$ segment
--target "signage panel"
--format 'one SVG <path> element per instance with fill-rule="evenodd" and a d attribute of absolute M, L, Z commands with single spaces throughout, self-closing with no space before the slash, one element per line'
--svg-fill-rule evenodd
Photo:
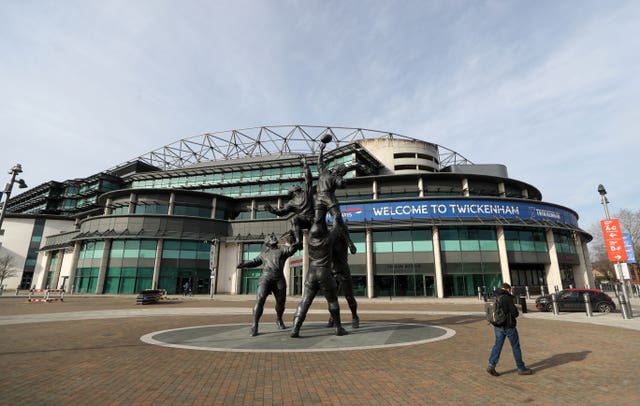
<path fill-rule="evenodd" d="M 341 204 L 341 212 L 345 222 L 352 222 L 421 219 L 449 220 L 466 219 L 499 219 L 514 220 L 518 219 L 527 220 L 549 221 L 571 225 L 577 227 L 578 223 L 577 216 L 571 211 L 555 206 L 542 203 L 530 203 L 481 199 L 427 199 L 421 200 L 373 203 L 349 204 Z"/>
<path fill-rule="evenodd" d="M 633 246 L 630 233 L 622 233 L 627 258 L 626 262 L 629 263 L 637 263 Z"/>
<path fill-rule="evenodd" d="M 610 262 L 622 262 L 627 260 L 627 257 L 623 239 L 621 227 L 617 218 L 612 218 L 614 219 L 601 220 L 601 226 L 603 233 L 605 245 Z"/>

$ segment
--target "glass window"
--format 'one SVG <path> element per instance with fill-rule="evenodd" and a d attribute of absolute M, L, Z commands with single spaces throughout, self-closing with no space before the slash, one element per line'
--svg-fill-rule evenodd
<path fill-rule="evenodd" d="M 110 258 L 123 258 L 124 256 L 125 245 L 125 241 L 123 240 L 113 240 L 112 243 L 110 253 Z"/>
<path fill-rule="evenodd" d="M 392 242 L 391 231 L 373 231 L 372 235 L 373 239 L 373 252 L 380 253 L 389 252 L 393 252 L 392 246 Z"/>

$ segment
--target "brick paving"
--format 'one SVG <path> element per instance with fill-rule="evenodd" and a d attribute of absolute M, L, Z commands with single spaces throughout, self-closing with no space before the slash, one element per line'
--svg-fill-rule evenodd
<path fill-rule="evenodd" d="M 14 324 L 9 320 L 0 326 L 0 405 L 96 405 L 410 405 L 517 404 L 548 405 L 560 403 L 594 405 L 599 404 L 640 405 L 640 372 L 637 361 L 640 355 L 640 331 L 615 327 L 553 320 L 551 315 L 520 319 L 519 326 L 525 362 L 537 372 L 532 376 L 518 376 L 509 345 L 505 344 L 498 370 L 503 375 L 495 379 L 484 371 L 493 341 L 493 331 L 480 316 L 482 302 L 446 300 L 360 300 L 361 321 L 400 322 L 438 325 L 455 330 L 456 335 L 447 340 L 401 347 L 333 352 L 257 353 L 211 352 L 161 347 L 140 342 L 140 337 L 151 332 L 183 327 L 218 324 L 247 323 L 247 334 L 253 302 L 250 298 L 217 298 L 213 301 L 187 298 L 156 305 L 136 306 L 134 297 L 70 297 L 61 303 L 30 303 L 14 298 L 0 298 L 0 318 L 18 315 L 25 318 L 37 315 L 53 317 L 62 312 L 105 311 L 117 312 L 129 309 L 143 312 L 161 309 L 181 310 L 181 314 L 150 317 L 139 316 Z M 271 297 L 267 302 L 263 323 L 274 323 L 273 301 Z M 289 298 L 285 317 L 289 325 L 298 299 Z M 214 309 L 246 308 L 246 313 L 216 314 Z M 307 321 L 326 321 L 324 312 L 311 312 Z M 324 300 L 317 300 L 311 309 L 326 310 Z"/>

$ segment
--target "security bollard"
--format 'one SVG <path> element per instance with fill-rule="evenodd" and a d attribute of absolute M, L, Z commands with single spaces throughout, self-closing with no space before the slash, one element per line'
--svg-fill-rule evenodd
<path fill-rule="evenodd" d="M 525 288 L 527 299 L 530 299 L 530 293 L 528 285 L 526 286 L 525 287 Z"/>
<path fill-rule="evenodd" d="M 478 300 L 482 300 L 482 297 L 481 288 L 479 285 L 477 288 L 478 296 Z"/>
<path fill-rule="evenodd" d="M 525 295 L 521 295 L 519 296 L 521 308 L 522 313 L 527 313 L 527 308 L 526 297 Z"/>
<path fill-rule="evenodd" d="M 557 301 L 557 297 L 556 294 L 552 294 L 551 296 L 552 298 L 552 302 L 554 316 L 559 314 L 559 309 Z"/>
<path fill-rule="evenodd" d="M 592 312 L 589 294 L 590 293 L 586 292 L 582 295 L 584 296 L 586 315 L 587 313 L 587 317 L 592 317 Z"/>
<path fill-rule="evenodd" d="M 545 289 L 544 285 L 541 285 L 541 295 L 544 296 L 545 294 Z"/>
<path fill-rule="evenodd" d="M 618 299 L 620 306 L 623 318 L 624 319 L 629 319 L 631 318 L 628 311 L 626 299 L 622 293 L 618 293 Z"/>

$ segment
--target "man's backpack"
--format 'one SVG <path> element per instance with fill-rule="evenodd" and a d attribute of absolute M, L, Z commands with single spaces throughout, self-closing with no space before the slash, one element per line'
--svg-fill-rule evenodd
<path fill-rule="evenodd" d="M 507 315 L 504 311 L 500 295 L 491 297 L 488 302 L 485 303 L 485 308 L 486 318 L 489 323 L 495 326 L 503 326 L 507 320 Z"/>

